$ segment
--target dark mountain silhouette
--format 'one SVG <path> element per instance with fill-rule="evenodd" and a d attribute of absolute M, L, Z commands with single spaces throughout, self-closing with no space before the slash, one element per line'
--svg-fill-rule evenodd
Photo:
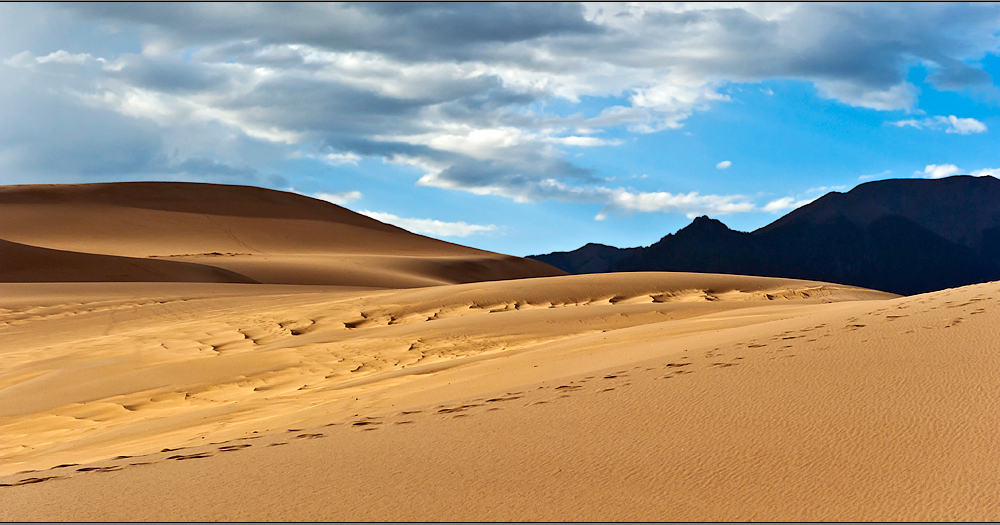
<path fill-rule="evenodd" d="M 542 261 L 539 257 L 543 257 L 545 262 L 562 270 L 574 274 L 602 273 L 610 271 L 613 266 L 624 258 L 642 251 L 642 248 L 629 248 L 623 249 L 596 243 L 589 243 L 584 246 L 571 252 L 555 252 L 545 255 L 527 257 Z"/>
<path fill-rule="evenodd" d="M 599 271 L 676 271 L 724 273 L 807 279 L 854 285 L 901 294 L 912 294 L 1000 279 L 1000 181 L 992 177 L 959 176 L 936 180 L 916 179 L 896 179 L 865 183 L 846 193 L 832 192 L 751 233 L 733 231 L 720 222 L 705 216 L 696 218 L 690 225 L 646 248 L 619 249 L 601 245 L 588 245 L 576 251 L 530 257 L 575 274 Z"/>

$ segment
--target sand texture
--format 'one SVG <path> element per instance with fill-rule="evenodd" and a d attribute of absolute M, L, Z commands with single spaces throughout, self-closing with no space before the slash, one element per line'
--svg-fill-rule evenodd
<path fill-rule="evenodd" d="M 545 268 L 413 235 L 358 219 L 345 210 L 340 223 L 409 239 L 414 251 L 344 249 L 370 270 L 368 282 L 292 284 L 258 278 L 314 268 L 315 275 L 344 275 L 347 263 L 328 271 L 320 261 L 341 249 L 329 239 L 325 251 L 307 242 L 284 257 L 275 243 L 266 254 L 278 263 L 274 269 L 261 262 L 253 271 L 149 256 L 180 249 L 225 253 L 225 238 L 206 228 L 219 244 L 178 235 L 159 251 L 151 240 L 141 249 L 59 236 L 43 228 L 3 225 L 10 247 L 41 258 L 105 256 L 95 268 L 141 260 L 192 265 L 141 268 L 172 277 L 124 282 L 63 282 L 58 279 L 0 283 L 0 520 L 179 521 L 551 520 L 555 521 L 896 520 L 998 520 L 1000 514 L 1000 282 L 905 297 L 830 283 L 730 275 L 653 272 L 496 279 Z M 456 279 L 440 269 L 478 257 L 494 262 Z M 190 201 L 173 206 L 145 204 L 137 212 L 188 213 Z M 302 208 L 272 220 L 302 221 Z M 256 283 L 224 280 L 253 274 Z M 495 280 L 460 283 L 479 274 Z"/>

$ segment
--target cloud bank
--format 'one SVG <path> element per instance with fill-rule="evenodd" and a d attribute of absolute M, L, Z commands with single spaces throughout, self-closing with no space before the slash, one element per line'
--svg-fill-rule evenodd
<path fill-rule="evenodd" d="M 288 186 L 281 176 L 262 168 L 285 158 L 309 159 L 331 166 L 355 166 L 366 157 L 419 170 L 419 185 L 530 202 L 546 200 L 600 204 L 599 220 L 616 213 L 657 211 L 690 215 L 774 210 L 797 203 L 780 198 L 759 208 L 745 196 L 684 194 L 608 187 L 601 174 L 573 162 L 570 152 L 585 148 L 615 148 L 623 142 L 602 135 L 616 130 L 640 134 L 680 129 L 693 114 L 730 101 L 724 86 L 780 78 L 811 82 L 823 98 L 878 111 L 912 111 L 920 92 L 906 80 L 907 68 L 921 63 L 932 72 L 930 80 L 939 90 L 989 86 L 993 79 L 970 63 L 999 48 L 1000 7 L 986 4 L 354 4 L 115 4 L 5 5 L 0 19 L 22 21 L 2 27 L 17 37 L 0 47 L 5 82 L 0 89 L 0 170 L 66 182 L 115 178 L 186 179 Z M 953 116 L 895 121 L 895 125 L 966 134 L 986 132 L 985 123 Z M 610 101 L 596 115 L 561 114 L 549 109 L 553 103 L 578 104 L 585 96 Z"/>
<path fill-rule="evenodd" d="M 987 176 L 997 177 L 1000 173 L 1000 168 L 988 168 L 980 169 L 968 172 L 952 164 L 929 164 L 923 170 L 914 172 L 914 177 L 920 178 L 937 179 L 955 175 L 968 174 L 976 177 Z"/>
<path fill-rule="evenodd" d="M 921 119 L 909 119 L 891 122 L 892 125 L 899 127 L 909 126 L 919 129 L 944 129 L 946 133 L 955 133 L 964 135 L 987 132 L 988 128 L 984 123 L 973 118 L 959 118 L 953 115 L 948 116 L 937 116 Z"/>

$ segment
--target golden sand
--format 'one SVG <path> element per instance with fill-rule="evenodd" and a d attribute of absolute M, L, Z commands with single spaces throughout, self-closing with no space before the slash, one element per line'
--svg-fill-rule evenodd
<path fill-rule="evenodd" d="M 268 284 L 221 282 L 22 282 L 0 284 L 0 520 L 306 520 L 696 520 L 1000 520 L 1000 282 L 905 297 L 821 282 L 714 274 L 644 273 L 566 276 L 540 265 L 431 240 L 342 212 L 324 227 L 341 228 L 345 244 L 281 240 L 281 229 L 296 229 L 330 209 L 280 217 L 280 201 L 266 220 L 287 221 L 267 231 L 256 216 L 226 229 L 258 251 L 226 256 L 237 241 L 200 221 L 193 211 L 135 209 L 135 230 L 156 226 L 161 211 L 206 237 L 165 235 L 162 245 L 130 232 L 87 238 L 29 226 L 30 205 L 13 213 L 0 194 L 0 214 L 10 219 L 0 237 L 21 246 L 91 256 L 190 263 L 201 267 L 152 268 L 171 278 L 215 272 L 206 281 L 239 274 Z M 111 208 L 89 196 L 89 210 L 72 212 L 100 223 Z M 38 273 L 51 273 L 52 253 L 39 253 Z M 366 230 L 388 234 L 401 249 L 395 252 Z M 66 208 L 51 204 L 51 191 L 39 198 L 50 211 Z"/>

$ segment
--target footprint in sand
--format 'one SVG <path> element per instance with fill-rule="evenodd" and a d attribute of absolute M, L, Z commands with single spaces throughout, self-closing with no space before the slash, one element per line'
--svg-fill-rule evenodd
<path fill-rule="evenodd" d="M 108 466 L 104 467 L 86 467 L 77 469 L 78 472 L 108 472 L 120 470 L 125 467 L 121 466 Z"/>
<path fill-rule="evenodd" d="M 501 402 L 514 400 L 522 398 L 522 396 L 508 394 L 506 397 L 500 397 L 488 399 L 486 401 L 487 403 L 496 402 Z"/>
<path fill-rule="evenodd" d="M 59 479 L 61 476 L 51 476 L 47 477 L 39 477 L 27 478 L 10 484 L 4 483 L 0 484 L 0 487 L 5 487 L 18 486 L 30 484 L 38 483 L 54 479 Z"/>
<path fill-rule="evenodd" d="M 206 452 L 187 455 L 176 455 L 168 457 L 167 460 L 181 460 L 198 459 L 205 458 L 213 456 L 213 454 Z"/>
<path fill-rule="evenodd" d="M 240 444 L 238 445 L 229 445 L 217 448 L 220 452 L 229 452 L 238 450 L 250 447 L 250 444 Z"/>

